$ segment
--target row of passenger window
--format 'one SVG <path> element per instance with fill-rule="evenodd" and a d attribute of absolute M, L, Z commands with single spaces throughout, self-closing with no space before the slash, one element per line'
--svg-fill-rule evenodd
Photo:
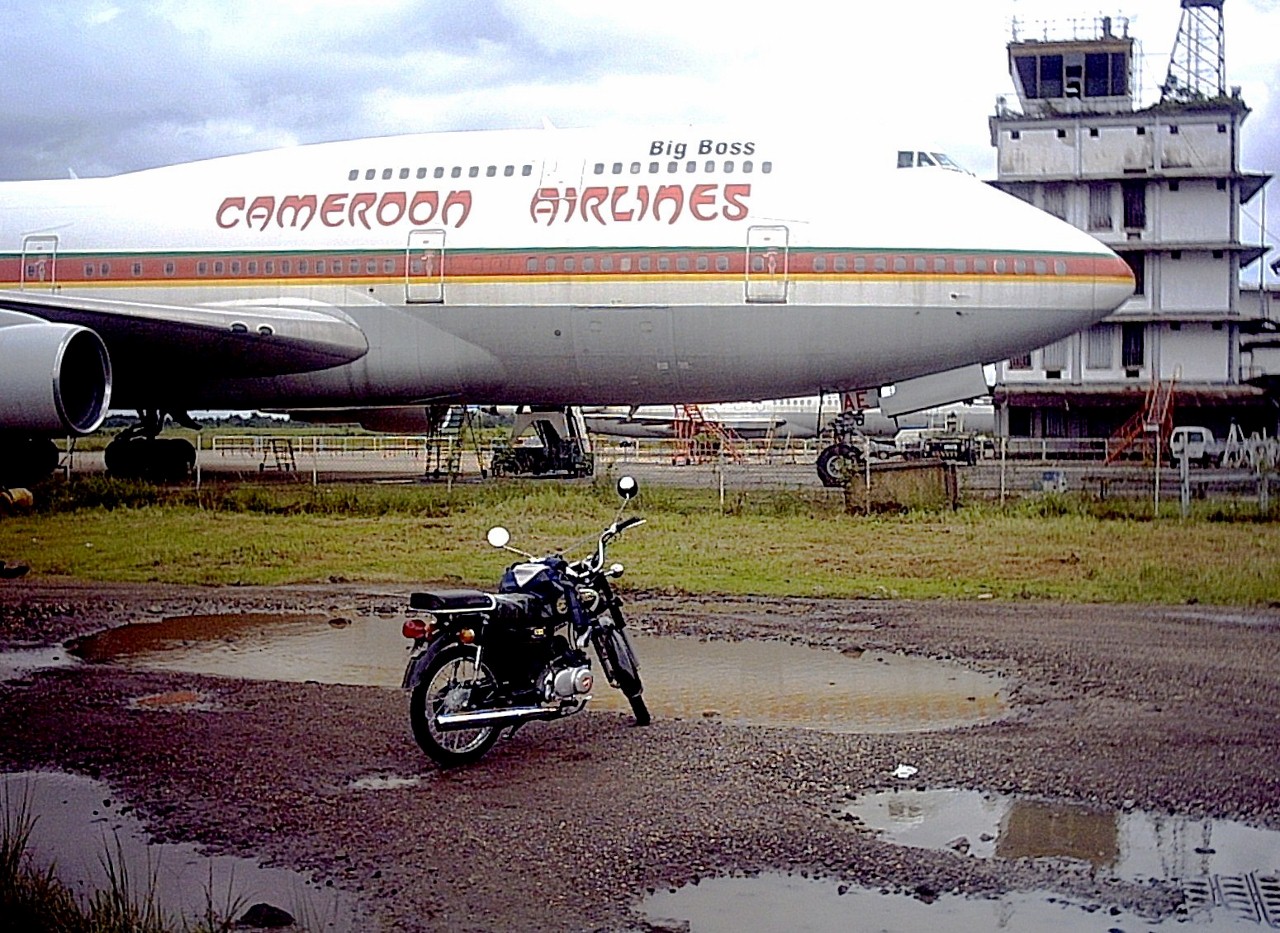
<path fill-rule="evenodd" d="M 366 181 L 372 181 L 380 176 L 382 180 L 391 180 L 397 177 L 401 180 L 408 180 L 411 176 L 419 180 L 430 178 L 443 179 L 447 177 L 452 179 L 485 177 L 494 178 L 500 174 L 504 177 L 513 177 L 518 173 L 522 178 L 532 175 L 533 167 L 530 163 L 519 167 L 509 164 L 504 166 L 489 165 L 484 167 L 473 165 L 466 167 L 456 165 L 450 168 L 439 166 L 430 171 L 425 167 L 418 167 L 416 171 L 404 166 L 399 169 L 385 168 L 380 171 L 372 168 L 364 170 L 363 176 Z M 361 178 L 361 169 L 351 169 L 348 175 L 348 180 L 354 182 Z"/>
<path fill-rule="evenodd" d="M 730 261 L 728 256 L 722 254 L 714 256 L 700 255 L 692 258 L 684 255 L 673 257 L 665 255 L 654 256 L 621 256 L 617 258 L 616 270 L 625 273 L 634 271 L 639 273 L 681 271 L 710 272 L 713 264 L 716 272 L 729 272 Z M 598 257 L 583 257 L 580 262 L 574 257 L 557 258 L 551 255 L 541 260 L 534 256 L 526 260 L 526 272 L 534 273 L 578 272 L 591 273 L 598 271 L 604 273 L 615 271 L 615 257 L 606 256 Z"/>
<path fill-rule="evenodd" d="M 813 272 L 895 272 L 981 274 L 989 272 L 1046 275 L 1050 264 L 1044 259 L 995 259 L 954 257 L 914 258 L 909 263 L 906 257 L 877 257 L 815 256 L 812 261 Z M 731 268 L 729 255 L 630 256 L 572 257 L 528 257 L 525 270 L 531 274 L 563 272 L 567 273 L 654 272 L 728 272 Z M 203 260 L 196 263 L 196 275 L 324 275 L 395 274 L 397 260 L 385 257 L 381 259 L 357 259 Z M 83 272 L 86 279 L 111 277 L 111 262 L 84 263 Z M 752 258 L 752 272 L 762 272 L 769 265 L 768 257 L 756 253 Z M 1066 262 L 1053 260 L 1053 274 L 1059 276 L 1067 274 Z M 162 268 L 165 276 L 177 275 L 177 264 L 167 260 Z M 135 278 L 143 275 L 143 263 L 134 261 L 130 272 Z M 775 256 L 772 271 L 779 272 Z M 29 270 L 30 277 L 36 278 L 35 268 Z"/>
<path fill-rule="evenodd" d="M 367 181 L 401 179 L 445 179 L 510 177 L 530 177 L 534 171 L 531 163 L 518 166 L 509 164 L 504 166 L 437 166 L 430 170 L 426 167 L 391 169 L 350 169 L 347 180 L 354 182 L 363 178 Z M 702 162 L 691 160 L 685 162 L 671 161 L 665 163 L 665 174 L 693 174 L 699 172 L 733 174 L 772 173 L 772 162 L 766 161 L 758 165 L 749 159 L 738 163 L 730 160 L 720 163 L 713 160 Z M 637 161 L 626 164 L 621 162 L 593 164 L 593 175 L 643 174 L 646 170 L 645 164 Z M 652 161 L 647 164 L 647 173 L 652 175 L 663 174 L 663 162 Z"/>
<path fill-rule="evenodd" d="M 752 160 L 745 160 L 738 164 L 731 160 L 720 163 L 710 159 L 701 164 L 695 160 L 688 160 L 683 163 L 673 160 L 666 163 L 665 174 L 677 174 L 682 171 L 687 174 L 693 174 L 701 171 L 707 174 L 721 173 L 730 174 L 737 172 L 751 175 L 758 168 Z M 610 165 L 603 163 L 595 163 L 593 169 L 594 175 L 615 174 L 640 174 L 646 170 L 642 162 L 635 161 L 628 164 L 624 173 L 624 162 L 615 162 Z M 653 175 L 662 173 L 662 162 L 652 161 L 647 164 L 647 173 Z M 771 173 L 773 167 L 771 161 L 764 161 L 758 166 L 760 173 L 767 174 Z"/>
<path fill-rule="evenodd" d="M 361 260 L 353 258 L 348 260 L 339 259 L 257 260 L 199 260 L 196 265 L 196 275 L 203 276 L 211 274 L 218 276 L 227 275 L 326 275 L 395 273 L 397 260 L 390 258 Z M 104 261 L 99 263 L 84 263 L 83 270 L 85 279 L 110 278 L 112 263 Z M 171 277 L 178 272 L 176 261 L 166 261 L 163 265 L 163 275 Z M 133 277 L 143 277 L 144 263 L 135 261 L 130 268 Z M 29 266 L 29 272 L 34 278 L 35 269 Z"/>
<path fill-rule="evenodd" d="M 1047 275 L 1049 270 L 1048 262 L 1043 259 L 1028 260 L 1020 258 L 1010 261 L 1000 257 L 989 262 L 986 258 L 936 257 L 931 261 L 923 257 L 916 257 L 909 263 L 905 257 L 876 257 L 871 260 L 861 256 L 853 257 L 837 256 L 828 261 L 827 257 L 817 256 L 813 260 L 813 270 L 819 273 L 827 271 L 829 267 L 836 272 L 888 272 L 903 273 L 909 270 L 919 273 L 929 272 L 966 274 L 970 272 L 980 274 L 990 271 L 999 274 L 1007 274 L 1011 267 L 1014 274 L 1026 274 L 1030 271 L 1037 275 Z M 1056 259 L 1053 263 L 1053 274 L 1060 276 L 1067 274 L 1066 262 Z"/>

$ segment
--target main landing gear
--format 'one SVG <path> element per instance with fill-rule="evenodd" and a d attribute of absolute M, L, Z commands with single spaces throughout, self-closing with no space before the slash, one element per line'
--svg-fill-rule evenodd
<path fill-rule="evenodd" d="M 105 464 L 109 476 L 128 479 L 137 479 L 160 483 L 180 482 L 189 478 L 195 468 L 196 450 L 191 443 L 181 438 L 158 438 L 167 415 L 180 425 L 197 430 L 201 427 L 184 412 L 167 412 L 159 410 L 139 411 L 140 420 L 138 424 L 124 430 L 109 444 L 105 452 Z"/>

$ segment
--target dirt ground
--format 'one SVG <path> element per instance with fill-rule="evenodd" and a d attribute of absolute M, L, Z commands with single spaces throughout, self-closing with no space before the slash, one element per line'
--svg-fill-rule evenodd
<path fill-rule="evenodd" d="M 384 688 L 246 681 L 95 665 L 46 670 L 0 685 L 0 764 L 5 770 L 62 769 L 103 779 L 126 794 L 157 839 L 188 841 L 303 871 L 352 895 L 371 930 L 653 930 L 636 908 L 646 893 L 720 875 L 768 870 L 798 872 L 923 896 L 952 890 L 976 896 L 1040 888 L 1155 915 L 1173 909 L 1176 893 L 1159 884 L 1127 884 L 1029 860 L 982 860 L 890 845 L 837 818 L 844 803 L 864 790 L 901 786 L 889 773 L 902 761 L 920 768 L 911 786 L 1039 795 L 1098 806 L 1230 818 L 1280 830 L 1280 610 L 996 603 L 689 598 L 652 593 L 630 595 L 630 616 L 639 630 L 885 650 L 958 660 L 1009 679 L 1013 716 L 997 723 L 935 733 L 847 735 L 701 721 L 662 721 L 637 729 L 622 715 L 598 712 L 525 728 L 472 768 L 439 772 L 412 742 L 402 692 Z M 397 614 L 407 592 L 392 587 L 214 588 L 69 584 L 26 578 L 0 582 L 0 644 L 55 644 L 77 634 L 160 616 L 253 611 Z M 210 701 L 207 709 L 137 707 L 130 700 L 167 691 L 195 691 Z M 370 775 L 420 777 L 416 786 L 357 791 L 350 783 Z"/>

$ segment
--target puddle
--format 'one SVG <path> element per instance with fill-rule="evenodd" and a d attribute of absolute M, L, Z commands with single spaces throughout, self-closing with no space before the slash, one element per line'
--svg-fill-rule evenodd
<path fill-rule="evenodd" d="M 17 680 L 34 671 L 57 667 L 65 667 L 76 663 L 76 659 L 71 656 L 67 649 L 59 646 L 49 647 L 16 649 L 0 652 L 0 683 Z"/>
<path fill-rule="evenodd" d="M 951 663 L 873 652 L 856 655 L 771 642 L 704 641 L 636 635 L 633 639 L 650 708 L 657 716 L 860 733 L 922 731 L 992 721 L 1009 712 L 1002 680 Z M 79 640 L 71 650 L 85 660 L 240 678 L 400 687 L 408 654 L 399 619 L 357 616 L 348 618 L 244 614 L 179 617 L 121 627 Z M 628 712 L 625 698 L 602 681 L 591 708 Z"/>
<path fill-rule="evenodd" d="M 1236 916 L 1222 908 L 1207 908 L 1157 922 L 1107 905 L 1074 902 L 1044 891 L 1018 892 L 991 900 L 944 894 L 929 903 L 912 896 L 781 874 L 762 874 L 754 877 L 712 878 L 676 890 L 654 893 L 641 904 L 641 911 L 651 923 L 663 923 L 688 933 L 740 933 L 744 930 L 803 930 L 807 933 L 846 933 L 851 930 L 874 930 L 883 933 L 916 933 L 925 929 L 951 933 L 985 933 L 996 929 L 1010 933 L 1135 933 L 1153 930 L 1259 931 L 1259 924 Z"/>
<path fill-rule="evenodd" d="M 352 908 L 334 893 L 310 884 L 298 873 L 282 869 L 265 868 L 249 858 L 200 855 L 195 844 L 151 844 L 130 806 L 106 784 L 80 775 L 49 772 L 3 774 L 2 802 L 8 815 L 16 817 L 25 803 L 26 812 L 35 819 L 27 847 L 39 869 L 54 865 L 56 876 L 84 902 L 96 891 L 110 889 L 105 864 L 108 860 L 118 874 L 126 871 L 130 890 L 146 895 L 152 875 L 157 906 L 168 915 L 189 924 L 204 918 L 210 905 L 220 917 L 232 912 L 237 920 L 254 904 L 265 903 L 289 912 L 301 926 L 311 930 L 351 931 L 357 928 Z"/>
<path fill-rule="evenodd" d="M 905 846 L 950 850 L 980 858 L 1068 859 L 1087 863 L 1106 875 L 1127 881 L 1177 881 L 1218 875 L 1235 876 L 1258 872 L 1280 873 L 1280 831 L 1259 829 L 1234 821 L 1098 809 L 1076 803 L 1004 796 L 963 790 L 903 790 L 864 795 L 845 807 L 843 811 L 888 841 Z"/>

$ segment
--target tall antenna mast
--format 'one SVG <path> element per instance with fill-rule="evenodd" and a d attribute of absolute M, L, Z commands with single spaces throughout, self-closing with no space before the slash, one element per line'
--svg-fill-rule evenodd
<path fill-rule="evenodd" d="M 1191 102 L 1226 97 L 1223 5 L 1225 0 L 1181 0 L 1182 15 L 1166 79 L 1161 88 L 1161 101 Z"/>

